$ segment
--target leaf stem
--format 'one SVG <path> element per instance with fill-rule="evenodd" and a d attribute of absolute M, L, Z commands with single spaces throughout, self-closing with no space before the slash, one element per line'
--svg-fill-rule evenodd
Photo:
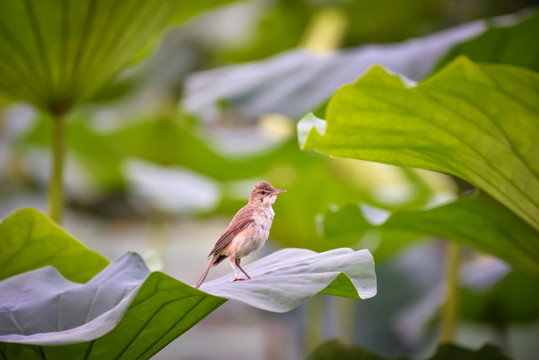
<path fill-rule="evenodd" d="M 440 341 L 442 343 L 447 343 L 452 342 L 458 316 L 459 298 L 459 272 L 461 252 L 461 247 L 456 243 L 448 241 L 446 247 L 447 255 L 445 286 L 445 302 L 442 308 Z"/>
<path fill-rule="evenodd" d="M 347 16 L 343 11 L 330 6 L 323 7 L 312 16 L 304 32 L 303 37 L 300 43 L 300 47 L 304 48 L 319 54 L 329 53 L 338 48 L 345 34 L 347 26 Z"/>
<path fill-rule="evenodd" d="M 305 334 L 304 353 L 308 354 L 312 352 L 320 343 L 322 339 L 322 328 L 324 308 L 325 301 L 325 297 L 320 294 L 310 299 L 310 300 L 307 304 L 307 316 L 305 326 Z"/>
<path fill-rule="evenodd" d="M 65 151 L 65 118 L 64 113 L 58 113 L 52 113 L 52 121 L 53 125 L 52 132 L 52 149 L 51 169 L 48 193 L 48 213 L 51 219 L 58 223 L 61 222 L 64 204 L 63 193 L 63 171 Z"/>

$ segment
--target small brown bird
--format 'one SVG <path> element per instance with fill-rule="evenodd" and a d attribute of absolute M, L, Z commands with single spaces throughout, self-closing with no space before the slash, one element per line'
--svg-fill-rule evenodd
<path fill-rule="evenodd" d="M 238 211 L 227 228 L 220 236 L 213 249 L 208 256 L 211 260 L 195 287 L 199 288 L 202 283 L 205 279 L 211 267 L 215 266 L 228 257 L 231 265 L 234 271 L 234 281 L 246 279 L 238 277 L 237 267 L 246 275 L 247 279 L 251 279 L 251 278 L 240 265 L 241 258 L 246 256 L 263 246 L 268 237 L 274 216 L 274 212 L 272 206 L 276 199 L 277 195 L 286 191 L 281 189 L 275 189 L 268 181 L 259 181 L 251 191 L 248 204 Z"/>

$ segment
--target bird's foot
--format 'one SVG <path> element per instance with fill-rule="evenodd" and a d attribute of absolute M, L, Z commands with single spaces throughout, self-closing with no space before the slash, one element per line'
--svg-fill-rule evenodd
<path fill-rule="evenodd" d="M 231 282 L 240 281 L 244 281 L 249 279 L 245 278 L 235 277 L 233 281 Z"/>

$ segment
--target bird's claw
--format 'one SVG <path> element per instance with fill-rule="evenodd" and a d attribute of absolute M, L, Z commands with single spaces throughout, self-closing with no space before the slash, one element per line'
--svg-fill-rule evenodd
<path fill-rule="evenodd" d="M 235 277 L 233 281 L 232 279 L 232 282 L 239 281 L 249 280 L 247 278 L 243 278 Z"/>

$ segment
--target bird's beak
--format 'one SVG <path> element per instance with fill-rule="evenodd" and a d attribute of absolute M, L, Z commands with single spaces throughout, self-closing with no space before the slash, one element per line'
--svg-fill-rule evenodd
<path fill-rule="evenodd" d="M 286 190 L 282 189 L 277 189 L 273 191 L 272 194 L 272 195 L 276 195 L 286 192 Z"/>

